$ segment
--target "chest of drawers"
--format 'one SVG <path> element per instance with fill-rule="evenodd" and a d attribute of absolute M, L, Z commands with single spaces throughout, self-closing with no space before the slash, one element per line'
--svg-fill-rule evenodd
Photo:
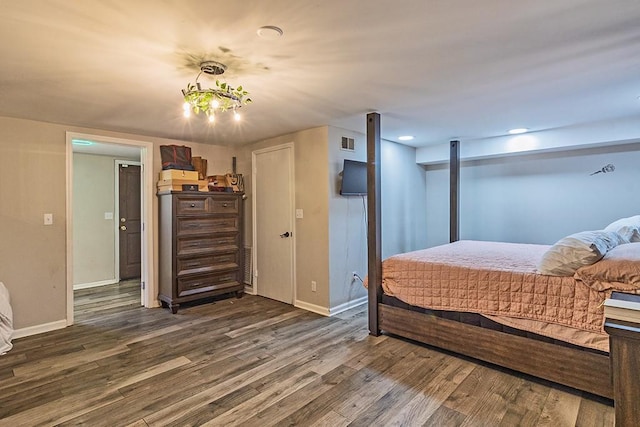
<path fill-rule="evenodd" d="M 228 193 L 167 192 L 158 194 L 159 204 L 159 300 L 175 314 L 181 303 L 227 293 L 235 293 L 239 298 L 244 290 L 243 277 L 243 235 L 242 230 L 243 206 L 241 194 Z"/>

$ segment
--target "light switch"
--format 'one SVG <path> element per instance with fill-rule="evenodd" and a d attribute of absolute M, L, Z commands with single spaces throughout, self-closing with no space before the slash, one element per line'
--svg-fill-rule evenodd
<path fill-rule="evenodd" d="M 303 209 L 296 209 L 295 211 L 295 215 L 297 219 L 302 219 L 303 217 Z"/>
<path fill-rule="evenodd" d="M 107 220 L 113 220 L 113 212 L 105 212 L 104 215 L 104 219 Z"/>
<path fill-rule="evenodd" d="M 44 225 L 52 225 L 53 223 L 53 214 L 51 213 L 45 213 L 44 216 Z"/>

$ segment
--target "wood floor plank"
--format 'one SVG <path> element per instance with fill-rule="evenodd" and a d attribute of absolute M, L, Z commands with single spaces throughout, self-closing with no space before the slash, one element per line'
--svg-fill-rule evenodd
<path fill-rule="evenodd" d="M 465 360 L 446 355 L 445 361 L 433 375 L 429 375 L 419 384 L 417 394 L 405 404 L 394 411 L 390 411 L 376 420 L 377 425 L 394 426 L 406 426 L 421 425 L 427 421 L 474 369 L 475 365 Z"/>
<path fill-rule="evenodd" d="M 552 388 L 549 394 L 536 425 L 541 426 L 551 426 L 555 427 L 572 426 L 576 425 L 580 404 L 581 398 L 577 395 L 561 392 Z"/>
<path fill-rule="evenodd" d="M 293 413 L 321 395 L 327 392 L 340 383 L 347 380 L 357 372 L 353 369 L 342 365 L 337 367 L 333 370 L 317 378 L 312 382 L 293 393 L 286 396 L 275 404 L 261 410 L 243 423 L 246 427 L 260 427 L 282 425 L 282 419 Z M 346 420 L 343 416 L 339 416 L 339 418 Z"/>
<path fill-rule="evenodd" d="M 539 382 L 391 336 L 372 337 L 368 333 L 365 305 L 333 317 L 325 317 L 268 299 L 249 295 L 241 299 L 218 297 L 202 303 L 185 304 L 175 316 L 168 309 L 145 309 L 139 306 L 139 281 L 75 291 L 76 324 L 64 329 L 14 340 L 14 349 L 0 359 L 0 426 L 44 426 L 57 425 L 118 426 L 213 425 L 258 427 L 296 425 L 345 426 L 494 425 L 547 425 L 614 426 L 613 408 L 605 402 L 563 388 Z"/>
<path fill-rule="evenodd" d="M 456 427 L 463 426 L 467 417 L 466 415 L 445 406 L 440 406 L 435 411 L 423 425 L 425 427 L 437 426 L 446 427 Z M 482 424 L 480 422 L 477 426 L 489 426 L 492 424 Z"/>
<path fill-rule="evenodd" d="M 576 426 L 585 427 L 596 427 L 614 425 L 614 414 L 609 411 L 603 411 L 601 404 L 595 401 L 587 399 L 581 399 L 578 415 L 576 422 Z"/>

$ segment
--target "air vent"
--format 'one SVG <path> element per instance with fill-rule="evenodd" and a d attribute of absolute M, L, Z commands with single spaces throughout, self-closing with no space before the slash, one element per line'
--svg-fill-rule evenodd
<path fill-rule="evenodd" d="M 355 151 L 355 143 L 354 138 L 344 137 L 343 135 L 341 142 L 341 149 L 344 150 L 351 151 Z"/>
<path fill-rule="evenodd" d="M 244 247 L 244 283 L 248 285 L 252 285 L 252 247 Z"/>

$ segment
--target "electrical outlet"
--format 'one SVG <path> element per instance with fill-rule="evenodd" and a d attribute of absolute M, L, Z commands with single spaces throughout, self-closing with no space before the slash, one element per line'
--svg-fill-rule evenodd
<path fill-rule="evenodd" d="M 316 292 L 317 290 L 317 285 L 316 281 L 311 281 L 311 288 L 312 292 Z"/>
<path fill-rule="evenodd" d="M 52 225 L 53 223 L 53 214 L 49 213 L 45 213 L 44 216 L 44 225 Z"/>

